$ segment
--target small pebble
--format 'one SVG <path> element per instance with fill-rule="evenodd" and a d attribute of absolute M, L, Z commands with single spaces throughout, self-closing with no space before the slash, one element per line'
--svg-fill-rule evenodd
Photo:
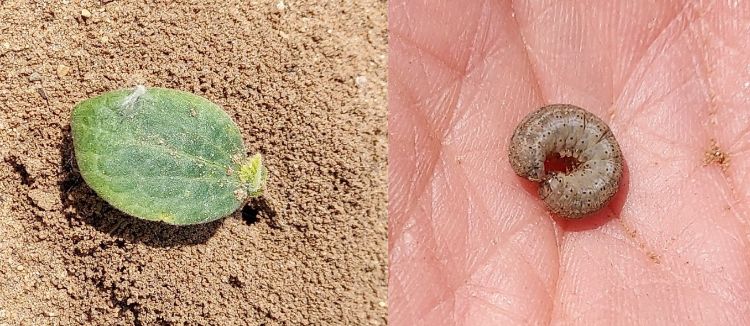
<path fill-rule="evenodd" d="M 51 311 L 47 311 L 43 313 L 48 317 L 55 317 L 59 315 L 55 312 Z"/>
<path fill-rule="evenodd" d="M 54 196 L 52 196 L 47 192 L 43 189 L 36 188 L 31 190 L 27 193 L 28 197 L 32 200 L 34 204 L 43 210 L 47 211 L 51 211 L 54 209 L 58 199 Z"/>
<path fill-rule="evenodd" d="M 57 74 L 59 77 L 63 77 L 67 75 L 70 71 L 70 67 L 67 66 L 63 64 L 59 64 L 57 68 Z"/>
<path fill-rule="evenodd" d="M 284 10 L 286 7 L 286 6 L 284 2 L 280 0 L 276 4 L 276 9 L 280 11 Z"/>
<path fill-rule="evenodd" d="M 17 265 L 19 266 L 16 266 L 16 270 L 19 271 L 23 271 L 24 269 L 25 268 L 21 265 Z"/>
<path fill-rule="evenodd" d="M 81 12 L 81 16 L 85 18 L 89 18 L 93 15 L 92 14 L 90 11 L 86 9 L 82 9 Z"/>
<path fill-rule="evenodd" d="M 377 304 L 381 307 L 386 307 L 386 303 L 383 301 L 381 301 Z"/>
<path fill-rule="evenodd" d="M 366 86 L 367 86 L 368 80 L 366 76 L 357 76 L 355 79 L 355 83 L 358 87 L 363 88 Z"/>
<path fill-rule="evenodd" d="M 10 43 L 8 42 L 3 42 L 2 45 L 5 49 L 9 49 L 10 47 Z"/>
<path fill-rule="evenodd" d="M 34 72 L 28 77 L 28 80 L 31 82 L 40 81 L 41 79 L 40 73 Z"/>
<path fill-rule="evenodd" d="M 101 42 L 104 43 L 108 43 L 109 39 L 107 36 L 102 36 L 101 38 Z"/>

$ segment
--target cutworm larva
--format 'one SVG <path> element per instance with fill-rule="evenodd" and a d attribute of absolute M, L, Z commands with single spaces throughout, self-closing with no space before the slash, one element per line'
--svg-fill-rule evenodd
<path fill-rule="evenodd" d="M 543 107 L 527 115 L 516 128 L 511 139 L 509 151 L 509 160 L 515 173 L 532 181 L 541 183 L 538 194 L 552 212 L 567 218 L 581 218 L 602 208 L 609 202 L 618 189 L 622 174 L 623 162 L 621 150 L 609 127 L 600 119 L 591 113 L 576 106 L 565 104 L 556 104 Z M 574 164 L 569 171 L 545 171 L 545 161 L 553 154 L 572 159 Z"/>

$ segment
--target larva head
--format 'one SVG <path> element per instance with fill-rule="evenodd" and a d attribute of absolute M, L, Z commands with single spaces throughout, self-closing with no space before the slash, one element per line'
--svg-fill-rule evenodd
<path fill-rule="evenodd" d="M 545 175 L 544 170 L 544 162 L 543 153 L 537 144 L 524 138 L 524 134 L 515 133 L 512 138 L 509 150 L 509 160 L 514 171 L 517 175 L 528 179 L 534 182 L 538 182 L 542 181 Z M 537 157 L 542 156 L 541 160 Z"/>
<path fill-rule="evenodd" d="M 560 180 L 554 174 L 550 174 L 545 178 L 541 182 L 539 188 L 539 195 L 542 200 L 546 200 L 552 193 L 552 188 L 556 189 L 559 188 Z"/>

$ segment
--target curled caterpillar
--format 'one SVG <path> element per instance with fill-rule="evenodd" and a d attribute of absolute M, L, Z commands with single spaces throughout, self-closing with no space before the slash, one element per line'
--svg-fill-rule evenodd
<path fill-rule="evenodd" d="M 577 219 L 599 210 L 609 202 L 619 187 L 623 166 L 622 154 L 619 146 L 609 127 L 600 119 L 591 113 L 576 106 L 565 104 L 555 104 L 543 107 L 527 115 L 516 128 L 511 139 L 509 151 L 509 160 L 515 173 L 532 181 L 541 183 L 539 190 L 539 195 L 551 211 L 563 217 Z M 568 171 L 545 171 L 545 162 L 552 154 L 557 154 L 562 158 L 569 158 L 573 160 L 573 167 Z"/>

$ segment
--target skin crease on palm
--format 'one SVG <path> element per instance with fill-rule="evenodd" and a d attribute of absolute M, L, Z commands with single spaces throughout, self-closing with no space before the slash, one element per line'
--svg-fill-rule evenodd
<path fill-rule="evenodd" d="M 389 321 L 397 325 L 750 325 L 750 159 L 750 1 L 501 1 L 426 1 L 396 0 L 389 3 L 390 44 L 389 71 Z M 529 111 L 550 103 L 573 103 L 589 110 L 609 124 L 623 151 L 627 181 L 611 204 L 597 215 L 577 222 L 551 217 L 536 193 L 536 185 L 516 176 L 508 163 L 507 146 L 514 127 Z M 703 164 L 713 141 L 730 160 L 723 170 L 719 164 Z"/>

